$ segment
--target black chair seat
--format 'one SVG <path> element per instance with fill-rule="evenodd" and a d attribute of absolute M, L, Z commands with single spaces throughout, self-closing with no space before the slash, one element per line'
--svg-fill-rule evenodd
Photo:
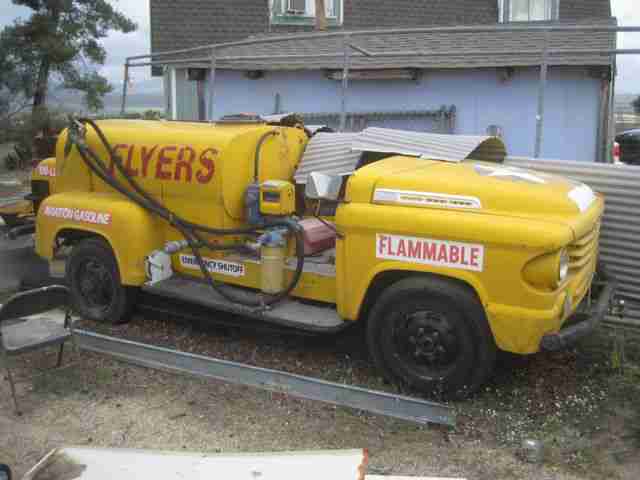
<path fill-rule="evenodd" d="M 15 386 L 13 379 L 9 357 L 52 346 L 59 346 L 57 366 L 61 365 L 65 341 L 73 338 L 73 322 L 70 315 L 69 304 L 69 290 L 64 286 L 55 285 L 16 294 L 0 307 L 0 363 L 6 370 L 16 413 L 20 416 Z M 63 314 L 56 314 L 57 309 L 64 309 Z"/>
<path fill-rule="evenodd" d="M 7 355 L 17 355 L 38 349 L 62 344 L 67 340 L 71 338 L 71 332 L 64 324 L 64 314 L 59 318 L 44 315 L 42 316 L 28 318 L 21 322 L 6 326 L 2 328 L 2 336 L 0 337 Z"/>

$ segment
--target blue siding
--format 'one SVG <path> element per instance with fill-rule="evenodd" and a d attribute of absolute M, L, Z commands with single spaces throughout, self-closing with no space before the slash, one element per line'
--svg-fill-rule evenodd
<path fill-rule="evenodd" d="M 455 105 L 457 109 L 456 134 L 485 134 L 490 124 L 502 127 L 509 154 L 531 156 L 534 152 L 537 107 L 538 73 L 536 68 L 517 69 L 513 78 L 503 81 L 495 69 L 425 71 L 418 81 L 361 81 L 351 83 L 348 105 L 350 111 L 358 112 L 438 109 L 441 105 Z M 241 112 L 264 114 L 274 113 L 276 93 L 281 94 L 281 111 L 307 113 L 336 112 L 340 110 L 340 83 L 325 78 L 322 72 L 267 72 L 262 80 L 248 80 L 242 72 L 219 71 L 217 77 L 214 117 Z M 549 158 L 595 161 L 596 151 L 600 80 L 590 77 L 585 68 L 569 67 L 551 69 L 548 83 L 542 156 Z"/>

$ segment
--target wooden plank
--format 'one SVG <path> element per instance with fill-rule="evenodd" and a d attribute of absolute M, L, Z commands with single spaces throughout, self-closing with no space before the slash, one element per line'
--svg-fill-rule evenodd
<path fill-rule="evenodd" d="M 58 449 L 50 453 L 24 476 L 22 480 L 60 480 L 73 478 L 80 480 L 133 480 L 151 478 L 155 480 L 208 480 L 212 479 L 255 480 L 337 480 L 363 480 L 367 462 L 367 450 L 358 450 L 248 454 L 217 454 L 170 452 L 101 448 L 70 447 Z"/>

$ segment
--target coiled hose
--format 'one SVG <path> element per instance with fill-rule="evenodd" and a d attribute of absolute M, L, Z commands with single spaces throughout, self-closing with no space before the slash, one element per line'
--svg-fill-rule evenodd
<path fill-rule="evenodd" d="M 164 220 L 179 231 L 187 242 L 207 283 L 218 293 L 228 301 L 250 307 L 263 308 L 276 304 L 288 296 L 294 290 L 300 279 L 304 268 L 304 242 L 302 230 L 298 223 L 289 219 L 270 221 L 259 227 L 236 229 L 216 229 L 190 222 L 176 214 L 159 202 L 143 189 L 136 180 L 128 175 L 120 157 L 116 153 L 101 129 L 94 120 L 82 118 L 77 121 L 72 120 L 68 136 L 70 145 L 75 145 L 82 159 L 89 169 L 103 181 L 141 207 Z M 239 295 L 227 288 L 212 277 L 200 253 L 200 249 L 205 247 L 214 250 L 239 250 L 239 245 L 225 246 L 214 244 L 205 239 L 201 234 L 209 234 L 222 236 L 258 234 L 263 228 L 285 228 L 294 235 L 296 242 L 297 265 L 293 276 L 288 286 L 278 294 L 265 297 L 257 295 L 250 299 L 247 295 Z M 90 125 L 107 151 L 112 162 L 133 190 L 132 192 L 118 180 L 95 152 L 85 143 L 82 132 L 83 125 Z M 259 159 L 259 150 L 266 139 L 275 133 L 271 131 L 266 133 L 258 144 L 256 156 Z"/>

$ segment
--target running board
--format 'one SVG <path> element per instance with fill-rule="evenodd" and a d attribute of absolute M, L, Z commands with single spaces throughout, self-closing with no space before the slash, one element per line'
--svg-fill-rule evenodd
<path fill-rule="evenodd" d="M 141 288 L 147 293 L 193 303 L 214 309 L 246 316 L 267 322 L 303 330 L 320 333 L 335 333 L 349 326 L 352 322 L 346 322 L 339 317 L 335 308 L 304 303 L 293 299 L 286 299 L 266 309 L 251 307 L 229 301 L 207 284 L 202 282 L 178 276 L 170 278 L 151 285 L 146 285 Z M 248 299 L 255 298 L 255 294 L 244 289 L 225 285 L 224 288 L 239 296 L 244 296 Z"/>

